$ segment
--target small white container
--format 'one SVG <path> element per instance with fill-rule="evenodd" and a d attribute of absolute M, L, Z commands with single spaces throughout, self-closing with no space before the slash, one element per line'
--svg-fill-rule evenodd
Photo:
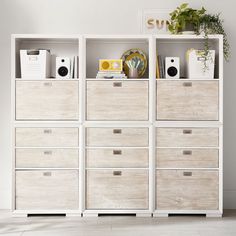
<path fill-rule="evenodd" d="M 20 50 L 20 55 L 21 73 L 21 77 L 24 78 L 28 78 L 32 79 L 37 78 L 35 79 L 42 78 L 49 78 L 50 76 L 50 52 L 47 50 Z"/>
<path fill-rule="evenodd" d="M 201 50 L 189 49 L 186 54 L 187 68 L 187 78 L 196 79 L 214 79 L 215 59 L 215 50 L 209 50 L 209 52 L 207 58 L 207 60 L 203 55 L 204 51 L 202 50 Z"/>

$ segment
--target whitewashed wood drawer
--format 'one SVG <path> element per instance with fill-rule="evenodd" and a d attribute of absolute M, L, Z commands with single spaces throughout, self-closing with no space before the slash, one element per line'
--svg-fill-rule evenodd
<path fill-rule="evenodd" d="M 190 149 L 174 148 L 168 149 L 170 148 L 157 148 L 156 151 L 156 167 L 159 168 L 218 168 L 219 164 L 219 157 L 218 149 L 206 148 L 203 149 L 199 148 Z"/>
<path fill-rule="evenodd" d="M 79 116 L 78 85 L 78 81 L 50 81 L 46 82 L 42 81 L 16 81 L 16 120 L 78 120 Z"/>
<path fill-rule="evenodd" d="M 148 81 L 87 81 L 87 120 L 115 120 L 119 121 L 126 120 L 131 120 L 135 121 L 148 120 Z"/>
<path fill-rule="evenodd" d="M 89 209 L 148 209 L 148 170 L 87 170 L 87 185 L 86 208 Z"/>
<path fill-rule="evenodd" d="M 15 152 L 16 152 L 16 168 L 78 168 L 79 166 L 79 150 L 77 149 L 61 149 L 57 148 L 53 149 L 38 148 L 17 148 Z"/>
<path fill-rule="evenodd" d="M 126 128 L 128 127 L 122 128 L 102 128 L 97 128 L 91 127 L 93 128 L 87 128 L 86 131 L 86 145 L 88 146 L 92 146 L 96 147 L 100 146 L 107 147 L 117 146 L 138 147 L 143 147 L 148 146 L 148 128 Z"/>
<path fill-rule="evenodd" d="M 41 210 L 60 209 L 67 209 L 69 210 L 78 209 L 79 205 L 79 190 L 78 171 L 74 170 L 37 170 L 33 171 L 16 171 L 16 209 L 19 210 L 37 209 Z"/>
<path fill-rule="evenodd" d="M 149 154 L 148 149 L 149 148 L 141 148 L 137 149 L 133 148 L 90 148 L 86 150 L 86 166 L 89 168 L 120 168 L 135 168 L 144 167 L 142 168 L 148 167 Z"/>
<path fill-rule="evenodd" d="M 196 170 L 158 170 L 156 174 L 156 209 L 161 210 L 219 210 L 219 176 L 218 171 Z"/>
<path fill-rule="evenodd" d="M 157 120 L 218 120 L 219 100 L 219 87 L 218 81 L 190 81 L 186 82 L 180 81 L 157 81 L 157 100 L 156 98 L 157 106 Z"/>
<path fill-rule="evenodd" d="M 189 127 L 191 128 L 157 128 L 156 131 L 156 143 L 157 147 L 217 147 L 219 143 L 219 132 L 218 128 L 193 128 Z"/>
<path fill-rule="evenodd" d="M 27 147 L 33 147 L 31 146 L 38 147 L 77 147 L 79 143 L 79 137 L 78 128 L 16 128 L 15 131 L 15 138 L 16 146 Z"/>

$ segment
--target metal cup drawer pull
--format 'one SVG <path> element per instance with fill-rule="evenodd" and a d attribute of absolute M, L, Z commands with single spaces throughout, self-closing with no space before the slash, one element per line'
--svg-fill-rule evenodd
<path fill-rule="evenodd" d="M 51 87 L 52 86 L 52 82 L 46 82 L 45 81 L 44 86 Z"/>
<path fill-rule="evenodd" d="M 192 134 L 192 130 L 183 130 L 183 134 Z"/>
<path fill-rule="evenodd" d="M 113 150 L 113 155 L 122 155 L 122 150 Z"/>
<path fill-rule="evenodd" d="M 183 176 L 192 176 L 192 172 L 183 172 Z"/>
<path fill-rule="evenodd" d="M 122 87 L 122 82 L 113 82 L 113 87 Z"/>
<path fill-rule="evenodd" d="M 44 172 L 43 175 L 44 176 L 50 177 L 52 174 L 51 172 Z"/>
<path fill-rule="evenodd" d="M 122 171 L 113 171 L 113 176 L 121 176 L 122 175 Z"/>
<path fill-rule="evenodd" d="M 113 129 L 113 134 L 121 134 L 122 132 L 122 130 L 120 129 Z"/>
<path fill-rule="evenodd" d="M 50 129 L 44 129 L 44 134 L 51 134 L 52 132 L 52 130 Z"/>
<path fill-rule="evenodd" d="M 44 155 L 52 155 L 52 151 L 44 151 Z"/>
<path fill-rule="evenodd" d="M 183 150 L 183 155 L 192 155 L 192 151 L 190 150 Z"/>
<path fill-rule="evenodd" d="M 192 82 L 184 82 L 183 85 L 185 87 L 192 87 Z"/>

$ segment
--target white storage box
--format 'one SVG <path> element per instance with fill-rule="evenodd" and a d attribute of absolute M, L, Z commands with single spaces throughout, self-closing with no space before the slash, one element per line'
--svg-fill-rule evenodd
<path fill-rule="evenodd" d="M 50 76 L 50 51 L 46 50 L 20 50 L 21 73 L 22 78 L 26 77 L 30 77 L 31 79 L 38 78 L 49 78 Z"/>
<path fill-rule="evenodd" d="M 186 54 L 187 64 L 187 76 L 188 78 L 205 79 L 212 79 L 214 78 L 215 60 L 215 50 L 209 50 L 209 55 L 208 53 L 207 60 L 203 55 L 204 51 L 202 50 L 201 50 L 189 49 Z"/>

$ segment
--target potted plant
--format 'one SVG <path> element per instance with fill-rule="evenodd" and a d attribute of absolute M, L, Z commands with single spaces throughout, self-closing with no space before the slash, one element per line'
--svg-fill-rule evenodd
<path fill-rule="evenodd" d="M 207 14 L 205 8 L 197 9 L 189 8 L 187 3 L 184 3 L 178 7 L 172 12 L 170 14 L 171 17 L 169 27 L 169 31 L 173 34 L 178 34 L 185 33 L 188 25 L 192 25 L 193 30 L 196 35 L 203 34 L 205 39 L 204 48 L 204 52 L 203 56 L 205 57 L 205 61 L 208 59 L 209 55 L 208 56 L 209 48 L 209 39 L 208 34 L 223 34 L 223 44 L 224 58 L 228 61 L 230 54 L 230 46 L 227 37 L 226 33 L 223 26 L 223 21 L 220 17 L 220 14 Z"/>
<path fill-rule="evenodd" d="M 201 16 L 202 17 L 206 11 L 203 7 L 199 10 L 188 7 L 188 3 L 184 3 L 178 7 L 171 13 L 170 12 L 171 20 L 169 26 L 169 28 L 170 32 L 174 34 L 187 33 L 195 33 L 199 28 Z"/>

